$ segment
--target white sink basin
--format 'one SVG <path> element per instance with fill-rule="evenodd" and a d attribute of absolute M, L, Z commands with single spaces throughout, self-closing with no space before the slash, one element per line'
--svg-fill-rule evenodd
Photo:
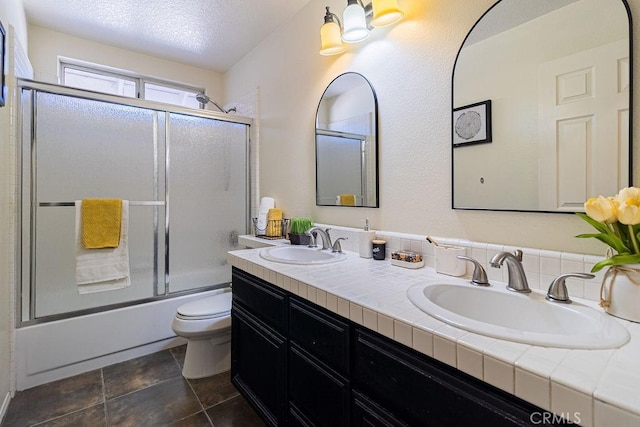
<path fill-rule="evenodd" d="M 333 253 L 329 250 L 323 250 L 315 248 L 309 248 L 305 246 L 292 246 L 285 245 L 266 248 L 260 251 L 259 255 L 266 260 L 283 263 L 305 265 L 315 265 L 339 262 L 345 259 L 347 255 L 340 253 Z"/>
<path fill-rule="evenodd" d="M 520 294 L 509 291 L 499 285 L 488 288 L 479 288 L 467 283 L 463 284 L 451 283 L 418 284 L 410 288 L 407 293 L 409 300 L 424 312 L 452 326 L 486 336 L 528 344 L 549 347 L 592 349 L 616 348 L 626 343 L 630 337 L 628 331 L 615 319 L 596 309 L 580 303 L 564 304 L 548 302 L 541 293 Z"/>

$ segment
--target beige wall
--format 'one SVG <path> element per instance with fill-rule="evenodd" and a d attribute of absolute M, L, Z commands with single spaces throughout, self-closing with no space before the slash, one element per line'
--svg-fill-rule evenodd
<path fill-rule="evenodd" d="M 375 29 L 369 39 L 339 56 L 323 57 L 318 54 L 320 29 L 325 4 L 338 13 L 345 8 L 342 0 L 313 0 L 294 19 L 280 28 L 226 74 L 226 89 L 229 100 L 255 87 L 261 88 L 260 194 L 274 197 L 287 216 L 310 215 L 318 222 L 360 227 L 363 217 L 369 217 L 373 228 L 395 231 L 446 236 L 518 246 L 586 253 L 602 254 L 606 248 L 597 242 L 574 239 L 575 234 L 591 231 L 589 227 L 574 215 L 560 214 L 460 211 L 451 209 L 451 75 L 457 51 L 468 31 L 494 0 L 398 1 L 406 13 L 402 22 L 390 28 Z M 316 207 L 314 201 L 314 119 L 317 103 L 325 87 L 335 76 L 347 71 L 360 72 L 369 79 L 377 93 L 379 103 L 380 167 L 380 209 L 332 207 Z M 629 0 L 632 12 L 640 17 L 640 0 Z M 634 133 L 637 138 L 640 119 L 637 107 L 634 112 Z M 636 18 L 634 45 L 638 45 L 640 34 Z M 283 155 L 288 167 L 281 167 Z"/>
<path fill-rule="evenodd" d="M 29 25 L 29 57 L 33 66 L 36 80 L 51 83 L 58 83 L 58 56 L 66 57 L 135 72 L 140 74 L 178 82 L 187 83 L 195 86 L 204 87 L 211 98 L 218 100 L 222 104 L 224 97 L 224 93 L 222 85 L 222 74 L 214 71 L 190 66 L 161 58 L 123 49 L 89 40 L 76 37 L 41 27 Z"/>

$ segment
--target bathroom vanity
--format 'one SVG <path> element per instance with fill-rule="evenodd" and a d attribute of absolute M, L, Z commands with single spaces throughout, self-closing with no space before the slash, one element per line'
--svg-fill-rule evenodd
<path fill-rule="evenodd" d="M 244 271 L 234 268 L 233 275 L 232 347 L 232 382 L 270 425 L 331 426 L 478 425 L 505 426 L 530 425 L 530 415 L 543 410 L 355 323 Z"/>
<path fill-rule="evenodd" d="M 347 252 L 344 261 L 321 266 L 283 264 L 260 257 L 261 248 L 229 252 L 228 261 L 233 267 L 232 349 L 232 381 L 269 425 L 525 425 L 579 424 L 586 426 L 635 425 L 640 420 L 636 376 L 639 325 L 622 322 L 631 335 L 631 341 L 619 348 L 594 350 L 542 347 L 492 338 L 456 328 L 427 315 L 408 300 L 406 291 L 413 286 L 445 278 L 429 267 L 413 270 L 395 267 L 386 262 L 360 258 L 357 253 Z M 493 281 L 496 288 L 504 283 Z"/>

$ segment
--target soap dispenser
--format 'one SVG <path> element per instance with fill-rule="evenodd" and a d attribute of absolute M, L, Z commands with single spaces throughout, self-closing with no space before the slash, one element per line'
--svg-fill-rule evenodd
<path fill-rule="evenodd" d="M 365 225 L 363 229 L 359 234 L 359 253 L 360 257 L 365 258 L 372 258 L 373 255 L 372 250 L 372 243 L 375 238 L 375 231 L 369 229 L 369 220 L 365 218 Z"/>

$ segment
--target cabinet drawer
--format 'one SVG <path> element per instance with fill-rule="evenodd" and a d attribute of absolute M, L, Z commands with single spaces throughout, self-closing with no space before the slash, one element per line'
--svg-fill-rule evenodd
<path fill-rule="evenodd" d="M 460 425 L 521 426 L 529 425 L 529 415 L 539 409 L 531 405 L 434 360 L 429 359 L 409 349 L 404 349 L 376 334 L 357 330 L 354 352 L 355 361 L 352 381 L 353 385 L 389 411 L 399 414 L 411 425 Z"/>
<path fill-rule="evenodd" d="M 323 362 L 344 374 L 349 374 L 349 323 L 340 321 L 335 314 L 330 314 L 297 299 L 290 298 L 289 327 L 290 339 L 317 357 Z"/>
<path fill-rule="evenodd" d="M 311 420 L 313 425 L 318 426 L 336 427 L 349 425 L 349 409 L 350 385 L 348 380 L 319 363 L 311 356 L 294 344 L 290 344 L 289 359 L 289 393 L 290 405 L 295 408 L 293 412 L 301 412 L 305 417 L 296 417 L 299 424 L 305 425 L 304 419 Z"/>
<path fill-rule="evenodd" d="M 271 327 L 280 332 L 286 331 L 287 320 L 286 293 L 273 285 L 254 276 L 252 276 L 241 270 L 233 268 L 232 278 L 233 282 L 232 293 L 233 291 L 233 301 L 248 309 L 254 315 Z"/>

